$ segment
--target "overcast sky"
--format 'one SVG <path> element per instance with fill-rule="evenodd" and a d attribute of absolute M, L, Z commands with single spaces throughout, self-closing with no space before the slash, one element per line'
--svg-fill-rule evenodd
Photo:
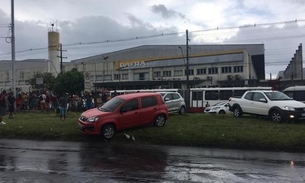
<path fill-rule="evenodd" d="M 169 0 L 54 0 L 15 0 L 15 21 L 16 55 L 17 60 L 38 58 L 47 59 L 47 33 L 51 28 L 51 23 L 55 24 L 54 28 L 60 32 L 60 41 L 63 45 L 63 49 L 67 50 L 63 56 L 69 57 L 63 61 L 68 61 L 136 46 L 153 44 L 180 45 L 185 45 L 185 30 L 188 29 L 190 34 L 190 44 L 246 44 L 265 43 L 266 73 L 267 77 L 271 73 L 276 76 L 279 71 L 285 69 L 289 63 L 300 43 L 305 43 L 305 0 L 299 0 Z M 11 0 L 0 0 L 0 60 L 11 59 L 9 39 L 4 39 L 10 36 L 9 25 L 11 21 Z M 149 36 L 164 35 L 148 38 Z"/>

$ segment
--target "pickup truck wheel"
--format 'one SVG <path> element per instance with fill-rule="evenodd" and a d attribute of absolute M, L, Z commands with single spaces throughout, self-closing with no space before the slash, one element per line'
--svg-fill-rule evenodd
<path fill-rule="evenodd" d="M 272 122 L 273 121 L 277 123 L 283 122 L 282 121 L 283 119 L 281 113 L 277 110 L 273 110 L 270 115 L 271 115 Z"/>
<path fill-rule="evenodd" d="M 242 116 L 242 112 L 240 108 L 241 107 L 234 107 L 233 112 L 234 117 L 238 117 Z"/>
<path fill-rule="evenodd" d="M 101 131 L 101 134 L 102 138 L 107 139 L 105 140 L 109 140 L 114 136 L 115 132 L 115 128 L 114 125 L 109 124 L 105 126 L 104 126 Z"/>

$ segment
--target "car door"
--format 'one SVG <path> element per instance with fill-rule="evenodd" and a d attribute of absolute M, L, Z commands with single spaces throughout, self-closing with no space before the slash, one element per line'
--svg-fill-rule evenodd
<path fill-rule="evenodd" d="M 174 111 L 178 111 L 180 108 L 181 99 L 180 95 L 176 93 L 172 93 L 172 99 L 173 97 L 172 101 L 173 109 Z"/>
<path fill-rule="evenodd" d="M 141 98 L 141 116 L 140 123 L 142 124 L 146 124 L 150 123 L 154 121 L 156 115 L 155 115 L 159 108 L 156 97 L 155 96 L 151 96 L 149 97 L 145 97 Z"/>
<path fill-rule="evenodd" d="M 253 98 L 252 107 L 251 107 L 254 114 L 264 115 L 268 115 L 268 103 L 266 98 L 263 94 L 259 92 L 255 92 L 253 96 Z"/>
<path fill-rule="evenodd" d="M 173 111 L 174 109 L 174 104 L 173 97 L 171 93 L 167 93 L 167 95 L 166 93 L 164 97 L 165 101 L 165 102 L 167 106 L 169 112 Z"/>
<path fill-rule="evenodd" d="M 230 110 L 229 104 L 230 103 L 225 103 L 223 106 L 225 113 L 230 113 L 230 111 L 229 108 Z"/>
<path fill-rule="evenodd" d="M 139 125 L 140 123 L 140 112 L 138 99 L 136 98 L 137 99 L 132 99 L 128 101 L 124 104 L 122 106 L 120 109 L 119 115 L 120 123 L 121 128 L 128 128 Z"/>
<path fill-rule="evenodd" d="M 253 92 L 249 92 L 245 95 L 244 100 L 240 100 L 243 102 L 240 104 L 242 107 L 243 112 L 248 113 L 249 113 L 253 110 L 250 108 L 254 107 L 252 105 L 253 100 L 252 102 L 253 93 L 254 94 Z"/>

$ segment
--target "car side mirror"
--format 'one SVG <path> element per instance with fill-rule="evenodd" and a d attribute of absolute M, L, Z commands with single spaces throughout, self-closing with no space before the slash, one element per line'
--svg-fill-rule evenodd
<path fill-rule="evenodd" d="M 169 98 L 165 98 L 164 101 L 169 101 L 170 99 Z"/>
<path fill-rule="evenodd" d="M 267 100 L 264 98 L 262 98 L 258 101 L 267 103 Z"/>

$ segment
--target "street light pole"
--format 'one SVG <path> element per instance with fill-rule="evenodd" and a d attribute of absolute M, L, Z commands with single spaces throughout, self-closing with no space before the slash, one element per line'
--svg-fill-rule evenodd
<path fill-rule="evenodd" d="M 106 71 L 106 75 L 108 75 L 108 60 L 109 56 L 103 56 L 104 63 L 104 67 L 105 67 L 107 68 L 103 68 L 103 88 L 106 88 L 105 85 L 106 87 L 105 82 L 105 69 Z M 107 83 L 107 80 L 106 81 Z"/>
<path fill-rule="evenodd" d="M 188 34 L 188 30 L 186 30 L 186 79 L 187 89 L 189 89 L 189 49 L 188 40 L 189 42 Z"/>
<path fill-rule="evenodd" d="M 14 16 L 14 0 L 11 0 L 11 43 L 12 65 L 12 92 L 14 92 L 14 96 L 16 96 L 15 78 L 15 33 Z"/>

